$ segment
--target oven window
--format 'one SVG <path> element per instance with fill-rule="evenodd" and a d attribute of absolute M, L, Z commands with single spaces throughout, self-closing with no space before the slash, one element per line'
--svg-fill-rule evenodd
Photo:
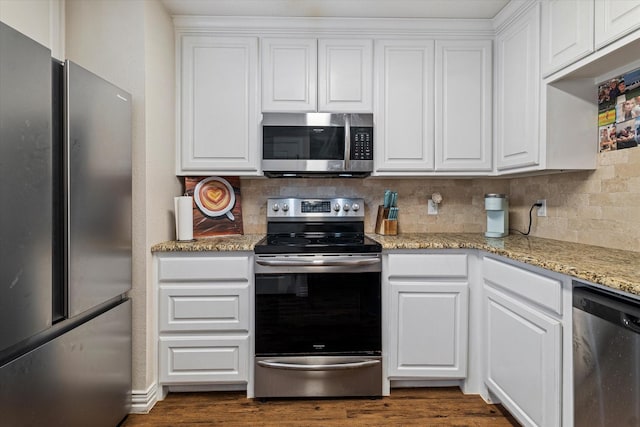
<path fill-rule="evenodd" d="M 363 354 L 379 354 L 381 349 L 381 298 L 380 273 L 316 273 L 312 274 L 256 274 L 256 355 L 320 354 L 344 353 Z"/>
<path fill-rule="evenodd" d="M 281 160 L 343 160 L 345 148 L 345 132 L 344 127 L 312 127 L 290 126 L 263 126 L 263 158 Z"/>

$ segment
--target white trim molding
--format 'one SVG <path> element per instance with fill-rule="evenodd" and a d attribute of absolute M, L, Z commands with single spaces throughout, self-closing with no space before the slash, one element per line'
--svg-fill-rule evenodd
<path fill-rule="evenodd" d="M 158 399 L 158 387 L 157 383 L 153 383 L 145 390 L 132 390 L 131 403 L 132 403 L 130 413 L 135 414 L 147 414 L 153 407 L 157 403 Z"/>
<path fill-rule="evenodd" d="M 489 19 L 454 19 L 400 18 L 329 18 L 273 17 L 230 17 L 208 16 L 173 16 L 174 28 L 179 32 L 202 32 L 265 35 L 271 36 L 279 34 L 301 34 L 319 36 L 325 35 L 336 36 L 382 37 L 399 36 L 422 37 L 459 37 L 480 36 L 490 37 L 494 35 L 493 21 Z"/>

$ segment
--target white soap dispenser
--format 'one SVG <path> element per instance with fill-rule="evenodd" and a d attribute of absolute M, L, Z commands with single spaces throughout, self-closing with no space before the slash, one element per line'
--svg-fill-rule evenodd
<path fill-rule="evenodd" d="M 487 229 L 485 233 L 485 237 L 503 237 L 508 235 L 509 231 L 509 210 L 508 197 L 504 194 L 500 194 L 490 193 L 485 195 L 485 209 L 487 212 Z"/>

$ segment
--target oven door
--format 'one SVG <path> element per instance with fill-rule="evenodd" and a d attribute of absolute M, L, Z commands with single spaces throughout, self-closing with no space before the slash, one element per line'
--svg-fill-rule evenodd
<path fill-rule="evenodd" d="M 261 356 L 327 355 L 381 355 L 381 254 L 369 254 L 339 255 L 331 254 L 303 255 L 256 255 L 255 312 L 256 337 L 255 352 Z"/>
<path fill-rule="evenodd" d="M 256 397 L 380 396 L 382 392 L 381 321 L 381 254 L 328 255 L 256 255 L 256 293 L 254 391 Z"/>

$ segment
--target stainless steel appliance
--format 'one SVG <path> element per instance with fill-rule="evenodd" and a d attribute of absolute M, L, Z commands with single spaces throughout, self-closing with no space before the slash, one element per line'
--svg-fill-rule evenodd
<path fill-rule="evenodd" d="M 131 397 L 131 304 L 125 293 L 131 288 L 131 99 L 130 95 L 75 64 L 53 61 L 49 50 L 0 22 L 0 378 L 0 412 L 3 425 L 20 426 L 115 426 L 129 413 Z"/>
<path fill-rule="evenodd" d="M 264 113 L 263 118 L 263 147 L 262 168 L 266 175 L 271 177 L 292 176 L 333 176 L 356 177 L 368 176 L 373 170 L 373 114 L 287 113 Z"/>
<path fill-rule="evenodd" d="M 640 300 L 594 288 L 574 281 L 573 296 L 574 425 L 600 427 L 619 426 L 640 427 Z"/>
<path fill-rule="evenodd" d="M 364 235 L 364 201 L 360 199 L 308 199 L 268 199 L 267 237 L 255 246 L 255 330 L 255 359 L 254 392 L 256 397 L 382 396 L 381 317 L 381 246 Z"/>

